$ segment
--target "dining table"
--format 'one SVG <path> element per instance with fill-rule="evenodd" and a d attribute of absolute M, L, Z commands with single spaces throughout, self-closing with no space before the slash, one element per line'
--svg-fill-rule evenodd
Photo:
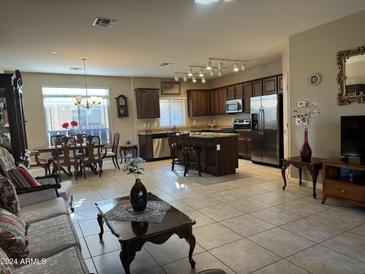
<path fill-rule="evenodd" d="M 58 149 L 62 149 L 62 146 L 60 145 L 50 145 L 46 146 L 41 146 L 33 148 L 34 149 L 30 152 L 37 152 L 38 154 L 45 153 L 51 153 L 53 156 L 57 154 L 56 150 Z M 99 148 L 106 149 L 110 147 L 112 145 L 108 143 L 105 144 L 95 145 L 95 148 Z M 81 144 L 77 143 L 79 144 L 76 144 L 76 149 L 85 148 L 86 148 L 86 143 Z M 60 167 L 60 170 L 64 172 L 66 174 L 70 176 L 72 176 L 72 174 L 70 173 L 62 167 Z M 92 171 L 96 174 L 96 168 L 90 167 Z M 102 157 L 103 155 L 105 153 L 102 153 Z"/>

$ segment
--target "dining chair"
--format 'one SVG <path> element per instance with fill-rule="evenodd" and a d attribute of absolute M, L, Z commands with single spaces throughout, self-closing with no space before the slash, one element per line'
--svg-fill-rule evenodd
<path fill-rule="evenodd" d="M 72 176 L 72 167 L 74 168 L 74 172 L 75 180 L 78 180 L 79 169 L 81 166 L 82 160 L 82 156 L 78 155 L 77 150 L 78 148 L 77 143 L 75 138 L 71 137 L 63 137 L 57 139 L 55 143 L 56 147 L 55 151 L 54 168 L 56 172 L 64 171 L 67 175 Z"/>
<path fill-rule="evenodd" d="M 53 161 L 53 156 L 48 158 L 41 158 L 40 155 L 41 153 L 38 151 L 32 151 L 29 153 L 30 159 L 30 166 L 31 168 L 36 167 L 41 167 L 43 168 L 45 172 L 45 176 L 47 176 L 52 173 L 51 172 L 50 168 Z"/>
<path fill-rule="evenodd" d="M 171 161 L 171 170 L 174 171 L 175 164 L 181 165 L 183 164 L 182 149 L 183 148 L 181 142 L 179 145 L 177 142 L 177 136 L 181 134 L 177 132 L 169 132 L 167 133 L 168 139 L 168 144 L 170 149 Z"/>
<path fill-rule="evenodd" d="M 193 145 L 191 143 L 189 134 L 182 134 L 177 136 L 177 144 L 182 146 L 183 161 L 184 167 L 184 178 L 188 172 L 190 168 L 194 168 L 198 170 L 199 176 L 201 176 L 202 167 L 201 162 L 201 148 Z"/>
<path fill-rule="evenodd" d="M 84 151 L 84 155 L 82 159 L 81 165 L 84 178 L 85 180 L 86 178 L 86 167 L 90 168 L 93 172 L 99 174 L 99 177 L 101 177 L 103 171 L 102 168 L 103 163 L 102 152 L 102 148 L 100 138 L 99 136 L 95 136 L 89 135 L 84 138 L 85 142 Z M 97 168 L 99 168 L 98 172 L 97 172 Z"/>
<path fill-rule="evenodd" d="M 120 134 L 118 133 L 114 133 L 112 146 L 106 147 L 105 148 L 104 155 L 103 153 L 102 159 L 111 158 L 113 162 L 115 168 L 121 169 L 120 168 L 118 161 L 118 149 L 120 137 Z M 111 149 L 111 151 L 108 151 L 108 149 Z"/>

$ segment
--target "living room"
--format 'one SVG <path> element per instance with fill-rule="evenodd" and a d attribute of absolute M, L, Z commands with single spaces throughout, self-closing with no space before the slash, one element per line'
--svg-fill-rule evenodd
<path fill-rule="evenodd" d="M 145 1 L 72 2 L 49 3 L 45 1 L 4 3 L 1 12 L 0 76 L 1 142 L 1 217 L 17 224 L 17 234 L 9 236 L 6 222 L 0 225 L 1 270 L 5 273 L 249 273 L 365 273 L 364 148 L 363 144 L 365 107 L 363 58 L 365 51 L 362 30 L 365 26 L 365 3 L 360 0 L 343 0 L 300 1 L 277 0 L 268 2 L 187 0 L 160 0 L 153 3 Z M 269 109 L 264 108 L 264 99 L 270 97 L 269 105 L 277 104 L 274 141 L 265 143 L 270 133 Z M 261 98 L 257 113 L 255 98 Z"/>

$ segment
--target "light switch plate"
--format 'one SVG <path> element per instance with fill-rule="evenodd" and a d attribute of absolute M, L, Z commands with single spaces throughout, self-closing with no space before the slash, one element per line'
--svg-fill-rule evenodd
<path fill-rule="evenodd" d="M 217 151 L 219 151 L 221 150 L 220 144 L 218 144 L 216 145 Z"/>
<path fill-rule="evenodd" d="M 299 100 L 297 104 L 299 108 L 306 107 L 308 105 L 308 101 L 302 100 L 300 102 Z"/>

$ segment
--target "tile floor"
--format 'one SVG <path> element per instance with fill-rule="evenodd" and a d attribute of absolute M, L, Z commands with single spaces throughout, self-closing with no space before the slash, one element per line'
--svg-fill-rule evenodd
<path fill-rule="evenodd" d="M 220 268 L 230 273 L 365 273 L 365 210 L 340 201 L 327 199 L 327 205 L 321 205 L 320 198 L 315 199 L 311 197 L 312 189 L 289 183 L 287 190 L 282 191 L 282 180 L 279 169 L 255 165 L 248 161 L 240 160 L 240 167 L 234 175 L 215 177 L 205 174 L 201 178 L 192 170 L 185 179 L 181 168 L 171 173 L 169 161 L 146 163 L 142 180 L 148 190 L 184 212 L 198 223 L 193 227 L 197 243 L 194 255 L 197 264 L 195 271 L 191 270 L 187 259 L 188 245 L 185 241 L 173 236 L 163 245 L 146 244 L 136 257 L 131 266 L 132 273 L 172 273 L 176 274 L 193 273 L 210 268 Z M 107 164 L 102 178 L 89 174 L 87 180 L 80 179 L 74 183 L 75 212 L 72 217 L 82 245 L 82 251 L 91 272 L 103 274 L 124 273 L 119 258 L 120 247 L 115 237 L 108 230 L 104 236 L 104 244 L 100 243 L 98 237 L 99 228 L 96 219 L 97 211 L 93 203 L 99 200 L 128 195 L 134 181 L 133 177 L 129 176 Z"/>

